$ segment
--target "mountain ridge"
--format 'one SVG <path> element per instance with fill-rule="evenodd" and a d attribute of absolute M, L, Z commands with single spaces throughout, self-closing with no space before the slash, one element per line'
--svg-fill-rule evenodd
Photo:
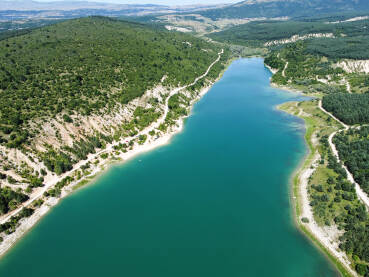
<path fill-rule="evenodd" d="M 264 17 L 268 18 L 289 16 L 287 17 L 297 17 L 302 16 L 334 13 L 341 12 L 369 10 L 369 2 L 364 0 L 349 0 L 345 1 L 339 0 L 314 0 L 310 1 L 306 0 L 246 0 L 223 8 L 209 9 L 198 13 L 213 20 L 218 20 L 222 18 L 249 18 Z"/>

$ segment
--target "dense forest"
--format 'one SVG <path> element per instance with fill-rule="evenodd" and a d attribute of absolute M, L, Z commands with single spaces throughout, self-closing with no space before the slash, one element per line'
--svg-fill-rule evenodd
<path fill-rule="evenodd" d="M 341 159 L 365 192 L 369 193 L 369 126 L 364 126 L 359 129 L 351 129 L 343 133 L 339 133 L 333 138 Z M 351 206 L 347 206 L 348 213 L 347 218 L 339 218 L 338 221 L 344 222 L 344 227 L 346 231 L 340 239 L 341 241 L 340 248 L 353 255 L 368 263 L 369 261 L 369 223 L 367 211 L 363 205 L 360 207 L 355 208 Z M 362 275 L 365 276 L 369 276 L 369 269 L 366 265 L 358 264 L 355 269 Z"/>
<path fill-rule="evenodd" d="M 184 34 L 157 30 L 156 28 L 140 24 L 99 17 L 76 19 L 37 29 L 25 34 L 0 41 L 0 142 L 10 147 L 18 147 L 32 135 L 27 123 L 35 119 L 45 120 L 63 112 L 67 122 L 74 113 L 85 115 L 97 113 L 103 108 L 108 112 L 119 103 L 124 104 L 141 95 L 148 89 L 159 83 L 163 76 L 167 76 L 163 85 L 174 86 L 188 84 L 204 72 L 209 65 L 217 56 L 220 46 Z"/>
<path fill-rule="evenodd" d="M 334 141 L 340 156 L 340 158 L 345 164 L 353 175 L 357 183 L 361 186 L 363 190 L 369 193 L 369 126 L 364 126 L 359 129 L 351 129 L 344 133 L 340 133 L 335 136 Z"/>
<path fill-rule="evenodd" d="M 340 120 L 347 124 L 351 125 L 356 124 L 365 124 L 369 123 L 369 93 L 361 94 L 343 94 L 339 93 L 341 94 L 329 95 L 324 96 L 322 102 L 323 108 L 330 112 Z"/>
<path fill-rule="evenodd" d="M 276 17 L 290 17 L 307 16 L 332 13 L 337 12 L 358 11 L 369 10 L 369 3 L 365 0 L 347 0 L 343 1 L 335 0 L 293 0 L 291 1 L 245 1 L 223 8 L 213 9 L 201 11 L 200 14 L 213 20 L 224 18 L 246 18 L 265 17 L 269 18 Z"/>
<path fill-rule="evenodd" d="M 369 53 L 367 49 L 369 48 L 369 20 L 362 20 L 350 22 L 344 22 L 332 24 L 327 24 L 327 20 L 335 20 L 325 17 L 315 20 L 307 18 L 299 20 L 277 21 L 261 21 L 253 22 L 233 27 L 224 31 L 213 33 L 209 35 L 212 39 L 225 42 L 255 47 L 262 47 L 267 42 L 290 38 L 295 35 L 303 36 L 310 34 L 332 34 L 335 38 L 317 38 L 306 40 L 305 54 L 311 54 L 325 56 L 334 59 L 342 58 L 359 59 L 369 59 Z M 279 47 L 271 46 L 271 50 L 278 50 Z"/>
<path fill-rule="evenodd" d="M 301 36 L 313 33 L 335 33 L 342 28 L 336 24 L 326 24 L 323 22 L 307 22 L 288 20 L 290 21 L 257 21 L 233 27 L 227 30 L 210 34 L 209 36 L 214 39 L 248 46 L 254 46 L 261 47 L 265 42 L 289 38 L 297 34 Z"/>

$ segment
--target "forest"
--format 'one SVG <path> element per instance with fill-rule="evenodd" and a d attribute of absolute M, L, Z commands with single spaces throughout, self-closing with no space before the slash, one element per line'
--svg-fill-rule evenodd
<path fill-rule="evenodd" d="M 347 175 L 345 171 L 332 153 L 328 143 L 328 134 L 320 137 L 320 148 L 321 158 L 318 168 L 310 178 L 309 185 L 310 206 L 312 207 L 314 213 L 314 217 L 321 226 L 336 226 L 342 233 L 339 238 L 339 248 L 346 252 L 349 258 L 353 261 L 353 265 L 358 273 L 363 276 L 368 276 L 369 272 L 369 268 L 367 264 L 369 261 L 369 218 L 365 205 L 361 203 L 357 197 L 354 185 L 347 180 Z M 342 159 L 345 161 L 346 156 L 358 163 L 365 162 L 361 160 L 365 155 L 361 155 L 359 150 L 349 150 L 353 146 L 341 138 L 342 134 L 340 133 L 335 136 L 334 144 L 335 143 Z M 368 140 L 369 129 L 361 131 L 348 131 L 351 133 L 361 132 Z M 368 170 L 368 163 L 364 164 L 360 164 L 364 170 Z M 368 157 L 368 148 L 363 151 Z M 345 157 L 341 156 L 341 151 L 345 152 Z M 314 115 L 320 118 L 321 114 Z M 320 128 L 328 128 L 325 126 Z"/>
<path fill-rule="evenodd" d="M 208 66 L 217 56 L 220 46 L 189 35 L 161 30 L 146 25 L 100 17 L 91 17 L 67 21 L 33 30 L 25 34 L 0 41 L 0 142 L 9 147 L 20 147 L 36 132 L 29 127 L 29 121 L 39 120 L 44 121 L 59 114 L 66 114 L 63 119 L 67 122 L 73 114 L 89 115 L 100 112 L 103 108 L 108 114 L 117 104 L 125 104 L 159 83 L 163 76 L 167 75 L 164 85 L 175 86 L 188 84 L 204 72 Z"/>
<path fill-rule="evenodd" d="M 337 32 L 341 28 L 335 24 L 326 24 L 323 22 L 305 22 L 289 20 L 290 21 L 274 21 L 269 20 L 265 21 L 257 21 L 233 27 L 227 30 L 208 35 L 214 39 L 248 46 L 254 46 L 258 47 L 262 46 L 265 42 L 289 38 L 297 34 L 301 36 L 312 33 L 332 33 Z"/>
<path fill-rule="evenodd" d="M 334 141 L 340 156 L 340 158 L 345 164 L 349 170 L 353 175 L 355 180 L 361 187 L 366 193 L 369 193 L 369 126 L 363 126 L 358 129 L 351 129 L 343 133 L 340 133 L 335 136 Z"/>
<path fill-rule="evenodd" d="M 4 186 L 0 187 L 0 215 L 5 214 L 17 208 L 28 199 L 34 188 L 44 186 L 44 176 L 48 174 L 47 170 L 59 175 L 71 170 L 76 162 L 86 159 L 89 154 L 96 153 L 96 149 L 105 149 L 106 145 L 127 136 L 135 135 L 161 116 L 158 98 L 149 98 L 150 108 L 136 107 L 131 121 L 123 120 L 121 125 L 114 126 L 103 133 L 93 129 L 88 134 L 80 132 L 78 137 L 74 136 L 72 144 L 62 143 L 60 147 L 45 143 L 40 150 L 32 147 L 32 138 L 40 132 L 44 123 L 56 117 L 65 123 L 73 124 L 75 128 L 80 126 L 76 119 L 77 115 L 88 116 L 93 114 L 100 116 L 113 113 L 116 106 L 120 107 L 141 96 L 148 90 L 160 84 L 167 88 L 183 86 L 193 82 L 196 77 L 203 74 L 211 63 L 217 58 L 221 48 L 225 48 L 226 52 L 222 57 L 222 63 L 228 59 L 227 51 L 225 47 L 189 35 L 163 30 L 159 25 L 147 25 L 102 17 L 90 17 L 60 22 L 39 28 L 0 33 L 0 144 L 9 148 L 18 148 L 25 154 L 32 152 L 28 159 L 41 163 L 41 169 L 35 170 L 25 164 L 11 164 L 5 156 L 1 167 L 0 178 L 13 187 Z M 8 234 L 15 231 L 21 219 L 32 215 L 35 207 L 43 203 L 40 199 L 0 226 L 0 233 Z M 62 189 L 73 181 L 75 177 L 66 177 L 44 193 L 45 197 L 59 197 Z M 113 146 L 116 151 L 125 151 L 136 142 L 142 145 L 147 139 L 147 135 L 141 135 L 135 140 Z M 174 117 L 178 115 L 175 97 L 169 101 L 171 111 L 166 122 L 166 127 L 173 123 Z M 214 80 L 224 68 L 223 64 L 216 64 L 210 71 L 207 78 Z M 205 80 L 201 80 L 190 89 L 193 93 L 205 85 Z M 90 167 L 88 163 L 80 168 L 79 177 Z M 56 130 L 55 137 L 61 141 L 61 135 Z M 12 177 L 9 170 L 18 175 L 16 179 Z M 181 108 L 181 115 L 189 107 Z M 101 155 L 102 160 L 109 157 Z M 25 185 L 18 188 L 14 185 Z"/>
<path fill-rule="evenodd" d="M 224 18 L 251 18 L 264 17 L 268 18 L 279 17 L 296 17 L 316 15 L 322 15 L 330 13 L 340 13 L 369 10 L 369 3 L 365 0 L 347 0 L 343 1 L 327 0 L 302 0 L 298 1 L 245 1 L 226 7 L 201 11 L 200 14 L 213 20 Z"/>
<path fill-rule="evenodd" d="M 322 100 L 322 104 L 323 108 L 332 113 L 336 117 L 343 122 L 349 125 L 360 124 L 365 124 L 369 123 L 369 93 L 361 94 L 345 94 L 339 93 L 335 94 L 325 95 Z"/>
<path fill-rule="evenodd" d="M 303 36 L 309 34 L 323 33 L 326 34 L 333 34 L 335 38 L 316 38 L 306 40 L 306 47 L 303 54 L 310 54 L 324 56 L 334 59 L 344 58 L 355 59 L 369 59 L 369 53 L 367 50 L 369 47 L 369 19 L 350 22 L 344 22 L 332 24 L 327 24 L 327 20 L 337 20 L 337 18 L 325 18 L 307 18 L 284 21 L 274 21 L 270 20 L 264 21 L 257 21 L 233 27 L 224 31 L 213 33 L 209 35 L 212 39 L 224 42 L 254 47 L 262 47 L 266 42 L 290 38 L 295 35 Z M 277 51 L 282 47 L 280 46 L 271 46 L 269 50 Z"/>
<path fill-rule="evenodd" d="M 310 92 L 314 93 L 318 92 L 327 94 L 347 93 L 347 87 L 337 84 L 326 84 L 318 81 L 317 77 L 324 79 L 327 75 L 332 76 L 333 81 L 341 79 L 344 72 L 340 67 L 332 67 L 332 62 L 317 55 L 307 54 L 306 51 L 306 43 L 301 41 L 295 43 L 289 44 L 279 51 L 272 51 L 265 59 L 265 64 L 275 69 L 279 69 L 277 73 L 273 75 L 272 80 L 275 84 L 284 85 L 289 84 L 298 87 L 306 92 Z M 288 66 L 285 70 L 284 68 L 288 61 Z"/>
<path fill-rule="evenodd" d="M 351 129 L 347 131 L 339 133 L 334 137 L 334 142 L 339 153 L 340 158 L 348 168 L 353 175 L 355 180 L 367 194 L 369 191 L 369 126 L 364 126 L 359 129 Z M 343 218 L 339 219 L 344 221 L 345 232 L 340 239 L 341 241 L 340 248 L 353 255 L 368 263 L 369 261 L 369 224 L 367 212 L 364 206 L 362 206 L 354 209 L 352 206 L 346 207 L 349 212 L 346 219 Z M 364 264 L 358 264 L 356 267 L 357 272 L 364 276 L 369 276 L 369 267 Z"/>

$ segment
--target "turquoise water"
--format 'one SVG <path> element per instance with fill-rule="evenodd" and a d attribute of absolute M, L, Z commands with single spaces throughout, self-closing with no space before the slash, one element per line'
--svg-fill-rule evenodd
<path fill-rule="evenodd" d="M 238 60 L 231 65 L 223 77 L 194 108 L 193 114 L 187 121 L 183 132 L 175 136 L 170 144 L 139 156 L 122 165 L 113 167 L 93 184 L 75 193 L 60 203 L 0 261 L 0 276 L 54 276 L 116 276 L 139 277 L 230 277 L 249 276 L 298 277 L 339 276 L 328 261 L 299 232 L 294 226 L 289 199 L 289 177 L 303 157 L 306 151 L 303 139 L 304 129 L 301 121 L 275 109 L 276 104 L 302 98 L 296 95 L 269 87 L 270 72 L 263 66 L 263 59 L 254 58 Z"/>

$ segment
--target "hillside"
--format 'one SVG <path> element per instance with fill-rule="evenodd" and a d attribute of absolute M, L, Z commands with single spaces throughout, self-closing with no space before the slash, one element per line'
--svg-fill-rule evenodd
<path fill-rule="evenodd" d="M 156 31 L 138 24 L 129 23 L 100 18 L 91 18 L 71 21 L 40 29 L 29 34 L 0 42 L 1 56 L 0 82 L 1 86 L 1 112 L 0 125 L 3 132 L 1 137 L 9 146 L 13 140 L 5 134 L 18 133 L 25 127 L 29 127 L 30 120 L 53 117 L 61 113 L 71 115 L 75 113 L 86 115 L 90 115 L 104 108 L 110 111 L 119 103 L 124 104 L 141 95 L 147 90 L 154 87 L 166 75 L 164 85 L 169 86 L 185 85 L 205 70 L 208 63 L 214 57 L 214 53 L 201 51 L 210 47 L 214 51 L 214 46 L 187 36 Z"/>
<path fill-rule="evenodd" d="M 228 55 L 218 45 L 183 34 L 164 31 L 149 26 L 99 17 L 90 17 L 67 21 L 33 30 L 25 34 L 0 40 L 0 216 L 18 208 L 21 203 L 30 199 L 31 207 L 37 207 L 50 197 L 59 197 L 62 188 L 73 181 L 77 181 L 100 167 L 100 163 L 147 141 L 157 139 L 178 124 L 177 120 L 187 114 L 191 103 L 197 97 L 200 90 L 216 79 L 223 68 Z M 13 232 L 21 218 L 30 215 L 33 211 L 25 209 L 11 222 L 0 224 L 0 232 Z M 42 187 L 48 188 L 43 199 L 39 197 Z M 153 126 L 149 133 L 141 134 L 149 126 Z M 83 162 L 81 169 L 76 167 L 79 162 Z M 96 154 L 103 151 L 102 158 Z M 64 178 L 73 169 L 73 173 Z"/>
<path fill-rule="evenodd" d="M 236 18 L 249 18 L 264 17 L 268 18 L 279 17 L 289 17 L 308 16 L 332 13 L 354 11 L 369 11 L 369 2 L 365 0 L 347 0 L 343 1 L 339 0 L 247 0 L 224 8 L 207 10 L 199 13 L 203 16 L 213 20 L 217 20 L 223 18 L 229 18 L 233 19 Z"/>
<path fill-rule="evenodd" d="M 367 68 L 369 57 L 369 13 L 353 14 L 349 16 L 338 16 L 334 15 L 283 21 L 267 20 L 249 23 L 236 26 L 224 31 L 207 35 L 217 41 L 249 47 L 256 47 L 264 49 L 269 52 L 268 56 L 265 60 L 266 64 L 278 71 L 273 77 L 273 82 L 285 86 L 293 87 L 297 89 L 309 92 L 329 93 L 349 91 L 363 93 L 369 90 Z"/>
<path fill-rule="evenodd" d="M 368 262 L 369 258 L 367 245 L 369 233 L 369 220 L 366 205 L 367 195 L 369 191 L 368 176 L 368 144 L 369 100 L 369 43 L 369 12 L 346 13 L 309 17 L 303 17 L 282 21 L 264 19 L 235 26 L 220 32 L 214 32 L 208 35 L 211 39 L 248 48 L 261 48 L 268 52 L 263 62 L 275 72 L 271 80 L 274 85 L 307 93 L 316 99 L 322 98 L 321 103 L 313 100 L 300 103 L 287 103 L 285 110 L 305 119 L 307 127 L 306 138 L 312 154 L 306 161 L 309 168 L 298 176 L 297 183 L 301 192 L 296 192 L 294 196 L 303 198 L 296 211 L 302 226 L 316 235 L 320 242 L 324 241 L 324 237 L 329 237 L 330 243 L 322 243 L 327 247 L 333 247 L 336 257 L 343 254 L 346 258 L 343 262 L 350 271 L 356 270 L 358 274 L 352 276 L 368 276 L 369 272 Z M 345 124 L 343 129 L 337 131 L 337 118 Z M 338 10 L 342 6 L 337 4 Z M 339 129 L 343 125 L 338 123 Z"/>
<path fill-rule="evenodd" d="M 322 42 L 327 44 L 323 53 L 335 57 L 365 58 L 368 55 L 366 49 L 368 48 L 369 26 L 368 13 L 360 13 L 361 17 L 357 14 L 353 14 L 345 19 L 336 16 L 332 16 L 316 18 L 306 18 L 298 20 L 277 21 L 267 20 L 252 22 L 233 27 L 223 31 L 209 34 L 212 39 L 242 45 L 256 47 L 270 47 L 300 40 L 316 38 L 309 43 L 312 45 L 320 45 Z M 344 49 L 342 48 L 351 49 L 339 51 L 333 52 L 337 49 Z M 356 43 L 355 47 L 352 47 L 352 43 Z M 341 43 L 334 43 L 339 40 Z M 358 51 L 362 52 L 361 57 Z"/>

